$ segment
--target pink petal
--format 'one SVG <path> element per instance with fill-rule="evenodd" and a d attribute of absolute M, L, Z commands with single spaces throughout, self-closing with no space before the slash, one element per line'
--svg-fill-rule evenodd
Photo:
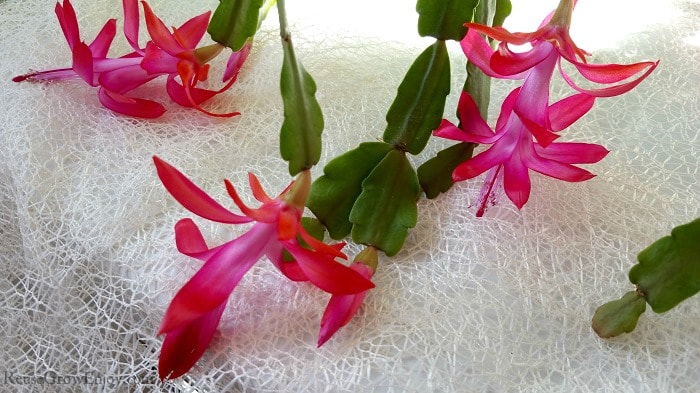
<path fill-rule="evenodd" d="M 562 180 L 572 182 L 578 182 L 587 180 L 596 176 L 586 170 L 571 165 L 556 161 L 538 157 L 534 157 L 528 164 L 530 168 L 542 174 Z"/>
<path fill-rule="evenodd" d="M 549 42 L 538 42 L 530 51 L 522 53 L 513 52 L 508 48 L 506 43 L 500 43 L 499 50 L 494 53 L 490 60 L 490 66 L 495 72 L 501 75 L 513 75 L 520 74 L 534 67 L 548 57 L 552 52 L 556 52 L 555 48 Z"/>
<path fill-rule="evenodd" d="M 118 68 L 113 70 L 101 73 L 98 78 L 99 84 L 113 92 L 123 94 L 132 90 L 159 76 L 157 75 L 150 75 L 138 65 L 134 65 Z"/>
<path fill-rule="evenodd" d="M 544 124 L 548 119 L 547 112 L 551 79 L 559 54 L 555 51 L 551 51 L 548 57 L 543 60 L 529 71 L 518 94 L 518 98 L 515 105 L 519 112 L 531 120 L 540 124 Z M 551 44 L 547 43 L 545 44 L 551 46 Z"/>
<path fill-rule="evenodd" d="M 205 262 L 198 272 L 180 289 L 173 299 L 162 321 L 158 334 L 168 333 L 173 330 L 183 327 L 211 312 L 225 302 L 245 274 L 262 256 L 268 243 L 274 237 L 274 225 L 258 223 L 246 233 L 222 246 L 218 252 Z"/>
<path fill-rule="evenodd" d="M 158 175 L 162 183 L 172 196 L 184 207 L 193 213 L 210 220 L 223 223 L 237 224 L 253 221 L 249 218 L 235 214 L 224 208 L 176 169 L 156 156 L 153 156 Z"/>
<path fill-rule="evenodd" d="M 139 34 L 139 15 L 138 0 L 123 0 L 124 26 L 123 28 L 124 34 L 131 47 L 138 53 L 142 52 L 138 42 Z"/>
<path fill-rule="evenodd" d="M 226 303 L 222 303 L 217 308 L 186 325 L 168 332 L 164 340 L 159 358 L 158 371 L 159 377 L 162 381 L 164 378 L 174 379 L 186 373 L 202 356 L 209 344 L 217 328 L 226 305 Z"/>
<path fill-rule="evenodd" d="M 334 260 L 332 256 L 312 252 L 301 247 L 300 247 L 294 239 L 281 242 L 284 248 L 289 251 L 298 263 L 301 269 L 312 283 L 316 286 L 325 291 L 334 294 L 355 294 L 373 288 L 374 284 L 369 280 L 354 270 Z"/>
<path fill-rule="evenodd" d="M 522 160 L 519 155 L 513 157 L 510 161 L 504 164 L 504 189 L 506 194 L 513 203 L 520 209 L 524 206 L 524 204 L 528 201 L 531 187 L 528 171 L 528 167 L 523 164 Z"/>
<path fill-rule="evenodd" d="M 573 88 L 578 91 L 584 93 L 597 97 L 609 97 L 619 95 L 627 92 L 634 88 L 653 72 L 654 69 L 658 66 L 659 62 L 658 61 L 654 63 L 650 63 L 651 65 L 640 77 L 629 82 L 605 88 L 597 89 L 586 89 L 579 87 L 562 68 L 560 63 L 559 68 L 560 72 L 565 81 Z"/>
<path fill-rule="evenodd" d="M 267 194 L 264 190 L 258 178 L 251 172 L 249 172 L 248 175 L 249 184 L 253 195 L 255 199 L 262 203 L 269 203 L 274 200 L 269 196 Z"/>
<path fill-rule="evenodd" d="M 596 97 L 583 93 L 578 94 L 567 97 L 553 104 L 549 108 L 549 118 L 550 126 L 553 131 L 559 131 L 568 127 L 588 112 L 593 106 Z"/>
<path fill-rule="evenodd" d="M 614 64 L 590 64 L 576 61 L 572 62 L 579 72 L 587 79 L 593 82 L 600 83 L 617 83 L 633 76 L 650 67 L 655 67 L 658 62 L 643 62 L 626 65 Z"/>
<path fill-rule="evenodd" d="M 165 111 L 164 107 L 156 102 L 149 100 L 127 97 L 118 93 L 110 91 L 103 87 L 98 90 L 98 97 L 103 106 L 115 112 L 130 116 L 150 119 L 160 117 Z"/>
<path fill-rule="evenodd" d="M 459 128 L 449 121 L 443 118 L 439 127 L 433 131 L 433 135 L 441 138 L 466 142 L 470 142 L 484 144 L 492 144 L 502 136 L 495 134 L 491 131 L 489 136 L 484 136 L 468 132 L 469 131 L 474 130 L 463 126 L 465 130 Z M 488 126 L 484 123 L 489 131 Z M 477 115 L 481 120 L 480 115 Z"/>
<path fill-rule="evenodd" d="M 518 98 L 521 88 L 517 87 L 512 91 L 507 96 L 502 104 L 500 111 L 499 117 L 497 121 L 495 129 L 497 133 L 504 129 L 508 123 L 510 121 L 514 119 L 514 117 L 512 117 L 514 108 Z"/>
<path fill-rule="evenodd" d="M 193 17 L 187 21 L 180 27 L 175 30 L 175 34 L 176 38 L 183 47 L 189 49 L 194 49 L 202 38 L 206 32 L 211 12 L 210 10 L 200 15 Z"/>
<path fill-rule="evenodd" d="M 278 208 L 268 208 L 264 205 L 259 209 L 254 209 L 247 206 L 242 200 L 235 189 L 235 188 L 229 180 L 225 179 L 225 186 L 228 193 L 231 197 L 236 205 L 241 211 L 245 215 L 259 222 L 263 222 L 272 223 L 276 221 L 280 213 Z"/>
<path fill-rule="evenodd" d="M 96 58 L 105 58 L 109 50 L 109 48 L 116 34 L 116 19 L 110 19 L 103 27 L 89 47 L 93 57 Z"/>
<path fill-rule="evenodd" d="M 156 44 L 149 40 L 146 45 L 143 59 L 141 63 L 141 67 L 150 74 L 173 74 L 177 73 L 177 63 L 181 60 L 169 54 L 159 48 Z"/>
<path fill-rule="evenodd" d="M 487 75 L 492 77 L 508 79 L 522 79 L 524 74 L 506 76 L 498 73 L 491 68 L 490 60 L 494 52 L 490 46 L 485 40 L 476 30 L 469 29 L 465 37 L 460 42 L 462 49 L 469 61 L 480 69 Z"/>
<path fill-rule="evenodd" d="M 291 261 L 285 261 L 284 259 L 283 246 L 278 242 L 270 242 L 266 251 L 266 256 L 281 273 L 289 279 L 296 282 L 301 282 L 308 281 L 308 279 L 295 260 Z"/>
<path fill-rule="evenodd" d="M 62 7 L 58 2 L 55 7 L 55 11 L 61 28 L 70 48 L 73 49 L 76 44 L 80 42 L 79 26 L 77 22 L 77 18 L 73 7 L 69 0 L 64 0 Z"/>
<path fill-rule="evenodd" d="M 144 0 L 142 3 L 145 15 L 147 29 L 154 43 L 169 54 L 175 56 L 185 50 L 182 47 L 175 38 L 169 31 L 165 24 L 155 15 L 148 4 Z"/>
<path fill-rule="evenodd" d="M 491 148 L 477 155 L 458 165 L 453 172 L 452 177 L 455 182 L 466 180 L 477 176 L 491 168 L 503 163 L 510 158 L 511 151 L 505 151 L 493 145 Z"/>
<path fill-rule="evenodd" d="M 511 43 L 517 45 L 521 45 L 532 41 L 542 35 L 544 31 L 543 30 L 539 30 L 533 33 L 511 33 L 502 27 L 491 27 L 475 23 L 466 23 L 465 25 L 469 30 L 473 30 L 495 39 L 499 41 Z"/>
<path fill-rule="evenodd" d="M 30 82 L 43 82 L 53 80 L 61 80 L 65 79 L 74 78 L 78 76 L 72 68 L 62 68 L 64 69 L 59 69 L 36 72 L 26 74 L 13 77 L 12 82 L 22 82 L 26 80 Z"/>
<path fill-rule="evenodd" d="M 221 81 L 225 82 L 233 78 L 233 79 L 237 78 L 239 72 L 245 62 L 251 51 L 252 45 L 247 42 L 240 50 L 236 52 L 232 52 L 227 62 L 226 68 Z"/>
<path fill-rule="evenodd" d="M 559 135 L 555 134 L 547 129 L 541 125 L 529 119 L 516 111 L 515 111 L 518 116 L 520 120 L 528 130 L 541 145 L 545 147 L 551 143 L 556 139 L 559 138 Z"/>
<path fill-rule="evenodd" d="M 192 219 L 186 218 L 178 221 L 175 226 L 175 230 L 176 244 L 178 251 L 185 255 L 204 261 L 208 260 L 212 256 L 217 253 L 222 246 L 220 246 L 210 249 L 207 245 L 199 229 Z"/>
<path fill-rule="evenodd" d="M 187 83 L 183 86 L 175 80 L 175 75 L 171 73 L 166 83 L 166 89 L 171 99 L 180 105 L 187 107 L 193 107 L 199 111 L 214 117 L 231 117 L 240 115 L 240 112 L 233 112 L 218 114 L 210 112 L 202 108 L 199 104 L 207 100 L 220 93 L 221 91 L 216 91 L 196 88 Z M 184 79 L 181 75 L 181 79 L 184 81 L 192 80 L 193 74 L 187 72 Z M 182 63 L 191 63 L 182 59 L 178 64 L 178 69 Z"/>
<path fill-rule="evenodd" d="M 83 80 L 92 86 L 97 86 L 94 82 L 93 56 L 88 46 L 83 42 L 79 42 L 74 45 L 72 52 L 73 62 L 72 67 L 76 74 L 80 76 Z"/>
<path fill-rule="evenodd" d="M 544 159 L 553 160 L 567 164 L 588 163 L 596 163 L 602 159 L 610 152 L 601 145 L 584 143 L 554 143 L 544 148 L 535 145 L 535 150 L 538 155 Z"/>
<path fill-rule="evenodd" d="M 318 344 L 319 348 L 338 331 L 342 327 L 348 324 L 359 309 L 366 296 L 367 291 L 352 295 L 332 295 L 322 317 L 319 335 Z M 349 267 L 368 279 L 372 278 L 372 272 L 370 268 L 361 263 L 353 263 Z"/>

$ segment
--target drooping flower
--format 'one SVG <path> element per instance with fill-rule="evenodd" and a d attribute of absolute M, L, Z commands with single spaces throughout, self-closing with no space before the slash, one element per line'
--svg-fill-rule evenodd
<path fill-rule="evenodd" d="M 89 46 L 81 39 L 75 11 L 69 0 L 64 0 L 63 5 L 57 3 L 55 9 L 58 20 L 72 54 L 72 67 L 30 73 L 13 78 L 14 82 L 29 81 L 44 82 L 79 77 L 93 87 L 98 87 L 98 97 L 102 105 L 115 112 L 142 118 L 154 118 L 162 115 L 166 110 L 159 102 L 126 95 L 131 91 L 162 75 L 168 75 L 167 90 L 172 100 L 183 106 L 192 107 L 214 116 L 235 116 L 237 112 L 216 115 L 202 109 L 199 104 L 231 87 L 232 81 L 217 91 L 196 88 L 197 83 L 207 79 L 209 65 L 205 64 L 221 51 L 221 47 L 216 45 L 195 49 L 206 30 L 210 12 L 192 18 L 170 34 L 159 19 L 155 16 L 147 3 L 143 1 L 147 27 L 153 39 L 143 48 L 138 45 L 139 19 L 138 0 L 123 0 L 124 24 L 124 36 L 135 51 L 116 58 L 106 57 L 116 33 L 116 19 L 110 19 Z M 171 60 L 174 56 L 181 60 L 181 66 Z M 184 84 L 179 84 L 174 78 L 179 75 Z M 167 51 L 161 49 L 159 45 L 167 45 Z M 161 56 L 162 51 L 168 56 Z"/>
<path fill-rule="evenodd" d="M 345 257 L 340 250 L 344 244 L 328 245 L 315 239 L 304 230 L 300 221 L 310 186 L 310 173 L 305 171 L 277 198 L 271 198 L 265 193 L 256 177 L 251 174 L 249 179 L 254 198 L 263 204 L 259 209 L 252 209 L 244 204 L 229 181 L 225 182 L 227 190 L 243 215 L 233 213 L 219 204 L 177 170 L 157 157 L 153 159 L 162 183 L 175 199 L 194 214 L 216 222 L 235 224 L 256 222 L 249 230 L 238 238 L 213 248 L 208 247 L 201 233 L 192 220 L 183 218 L 175 227 L 177 249 L 184 254 L 204 261 L 203 267 L 177 292 L 165 315 L 158 333 L 166 335 L 159 360 L 159 378 L 175 378 L 187 372 L 203 354 L 211 339 L 230 295 L 245 274 L 264 255 L 286 276 L 295 281 L 309 281 L 326 292 L 339 295 L 348 295 L 363 292 L 375 285 L 360 273 L 336 261 L 335 257 Z M 288 262 L 283 259 L 283 249 L 294 257 L 294 261 Z M 298 240 L 303 239 L 308 248 L 302 246 Z"/>
<path fill-rule="evenodd" d="M 340 328 L 348 324 L 352 318 L 358 311 L 364 300 L 368 291 L 363 291 L 359 293 L 347 295 L 332 295 L 329 301 L 322 317 L 318 341 L 319 348 L 334 335 Z M 368 247 L 360 253 L 349 267 L 359 273 L 367 279 L 371 279 L 377 267 L 378 261 L 377 250 L 373 247 Z"/>
<path fill-rule="evenodd" d="M 561 0 L 557 9 L 547 17 L 535 32 L 527 33 L 511 33 L 501 27 L 491 27 L 475 23 L 467 23 L 468 31 L 461 43 L 462 48 L 468 59 L 486 74 L 493 77 L 508 79 L 525 79 L 532 70 L 540 68 L 540 78 L 552 73 L 556 63 L 564 80 L 577 91 L 596 97 L 609 97 L 622 94 L 632 89 L 653 72 L 660 62 L 643 62 L 626 65 L 616 64 L 588 64 L 586 58 L 587 52 L 577 47 L 569 35 L 571 18 L 575 5 L 575 0 Z M 561 60 L 562 58 L 573 65 L 584 78 L 592 82 L 602 84 L 613 84 L 621 82 L 639 74 L 636 78 L 620 84 L 596 89 L 587 89 L 579 86 L 563 69 Z M 508 45 L 524 45 L 529 43 L 532 47 L 529 51 L 522 53 L 514 52 Z M 500 41 L 496 52 L 479 33 Z M 531 83 L 542 83 L 537 77 Z M 544 72 L 551 68 L 550 72 Z"/>

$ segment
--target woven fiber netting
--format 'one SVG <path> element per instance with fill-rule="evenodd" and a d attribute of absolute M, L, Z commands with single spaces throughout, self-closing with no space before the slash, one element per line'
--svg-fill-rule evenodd
<path fill-rule="evenodd" d="M 700 380 L 700 298 L 692 298 L 662 316 L 648 310 L 633 333 L 607 340 L 599 339 L 589 326 L 594 309 L 634 288 L 626 278 L 638 252 L 675 227 L 699 216 L 700 198 L 700 3 L 691 0 L 597 1 L 580 1 L 571 35 L 593 54 L 591 63 L 625 63 L 661 59 L 661 64 L 650 77 L 625 96 L 597 100 L 593 111 L 563 133 L 562 140 L 603 144 L 612 152 L 601 162 L 585 167 L 598 176 L 583 183 L 567 183 L 533 173 L 533 192 L 527 205 L 519 212 L 505 197 L 481 219 L 474 216 L 482 177 L 459 184 L 438 199 L 419 201 L 419 218 L 402 251 L 393 258 L 382 257 L 372 289 L 358 315 L 323 347 L 316 347 L 320 318 L 328 296 L 310 285 L 291 283 L 264 259 L 247 274 L 233 294 L 210 348 L 186 377 L 158 385 L 156 366 L 162 338 L 155 334 L 172 297 L 201 264 L 176 252 L 172 225 L 180 218 L 193 216 L 170 197 L 157 179 L 151 157 L 155 154 L 174 165 L 224 205 L 232 207 L 222 180 L 227 178 L 244 191 L 248 172 L 255 172 L 271 195 L 280 192 L 289 181 L 286 164 L 279 157 L 278 135 L 283 116 L 278 82 L 281 58 L 276 11 L 269 13 L 235 87 L 204 105 L 213 112 L 240 111 L 243 116 L 220 120 L 169 102 L 162 77 L 133 93 L 164 103 L 167 114 L 152 122 L 116 115 L 100 105 L 96 90 L 79 80 L 41 84 L 11 82 L 12 77 L 29 71 L 70 66 L 71 58 L 50 1 L 0 1 L 0 244 L 0 374 L 2 392 L 357 392 L 693 392 Z M 415 2 L 400 0 L 368 1 L 302 0 L 287 2 L 298 56 L 315 79 L 325 120 L 322 164 L 362 142 L 380 139 L 386 123 L 384 118 L 406 69 L 431 40 L 417 37 Z M 90 41 L 108 17 L 118 18 L 118 33 L 110 56 L 130 51 L 121 31 L 121 2 L 74 0 L 83 39 Z M 217 5 L 215 0 L 193 2 L 154 0 L 148 3 L 167 24 L 175 26 Z M 533 30 L 557 1 L 514 1 L 512 27 Z M 449 44 L 454 82 L 444 116 L 453 120 L 466 62 L 458 44 Z M 221 225 L 195 218 L 209 244 L 219 244 L 241 233 L 247 226 Z M 514 84 L 495 80 L 490 115 L 492 125 L 502 100 Z M 448 144 L 435 140 L 414 160 L 418 164 Z M 210 87 L 218 87 L 224 58 L 214 60 Z M 552 94 L 559 97 L 572 91 L 556 76 Z M 353 256 L 360 248 L 349 244 L 348 253 Z"/>

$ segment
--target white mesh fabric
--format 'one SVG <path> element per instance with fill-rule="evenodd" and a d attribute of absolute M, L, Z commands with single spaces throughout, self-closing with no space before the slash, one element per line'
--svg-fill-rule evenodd
<path fill-rule="evenodd" d="M 419 220 L 400 255 L 381 259 L 376 284 L 357 317 L 321 349 L 315 347 L 319 321 L 327 296 L 308 285 L 288 282 L 266 260 L 256 265 L 235 291 L 209 350 L 185 378 L 165 384 L 163 391 L 232 392 L 386 392 L 485 392 L 532 391 L 695 392 L 700 375 L 700 299 L 693 298 L 661 317 L 648 310 L 634 332 L 609 341 L 597 338 L 589 326 L 594 308 L 632 288 L 625 276 L 639 251 L 677 225 L 697 217 L 700 204 L 699 31 L 700 11 L 698 1 L 619 1 L 652 18 L 607 15 L 608 1 L 581 2 L 575 38 L 595 54 L 592 63 L 627 62 L 661 58 L 662 63 L 652 76 L 628 95 L 597 101 L 594 110 L 562 135 L 564 140 L 602 143 L 612 152 L 602 162 L 588 167 L 600 176 L 576 185 L 534 175 L 530 202 L 519 212 L 505 198 L 482 219 L 473 217 L 481 179 L 461 184 L 436 200 L 419 202 Z M 78 80 L 47 85 L 11 83 L 11 77 L 32 70 L 70 65 L 70 56 L 49 2 L 0 1 L 0 147 L 0 259 L 0 329 L 0 391 L 153 392 L 161 339 L 154 335 L 171 297 L 200 264 L 176 252 L 172 227 L 177 219 L 190 215 L 167 194 L 155 175 L 150 155 L 157 154 L 177 167 L 220 201 L 226 201 L 222 180 L 228 178 L 244 191 L 247 170 L 257 173 L 270 193 L 278 192 L 290 180 L 278 155 L 278 133 L 281 121 L 278 75 L 282 56 L 272 12 L 235 87 L 206 105 L 213 111 L 241 110 L 243 116 L 228 120 L 215 119 L 168 102 L 162 78 L 136 93 L 164 102 L 169 111 L 157 121 L 142 121 L 115 115 L 99 105 L 95 90 Z M 429 41 L 416 39 L 414 1 L 288 1 L 298 55 L 316 80 L 326 121 L 323 162 L 363 142 L 382 136 L 385 115 L 406 68 Z M 121 2 L 74 0 L 84 39 L 90 41 L 107 18 L 121 15 Z M 150 5 L 171 26 L 215 6 L 216 2 L 153 1 Z M 197 220 L 211 245 L 226 241 L 245 229 Z M 464 60 L 457 45 L 451 45 L 455 85 L 445 115 L 453 118 Z M 523 15 L 534 2 L 546 13 L 556 1 L 514 1 L 514 13 Z M 594 31 L 608 33 L 610 47 L 599 49 L 584 45 Z M 512 84 L 495 82 L 491 118 Z M 125 53 L 129 48 L 120 34 L 110 55 Z M 354 9 L 377 10 L 378 15 L 354 18 Z M 651 22 L 624 31 L 623 20 Z M 428 156 L 446 143 L 434 141 L 421 158 Z M 535 27 L 544 13 L 537 12 L 523 29 Z M 568 91 L 558 82 L 555 95 Z M 212 75 L 220 75 L 222 59 Z M 382 36 L 381 27 L 394 29 Z"/>

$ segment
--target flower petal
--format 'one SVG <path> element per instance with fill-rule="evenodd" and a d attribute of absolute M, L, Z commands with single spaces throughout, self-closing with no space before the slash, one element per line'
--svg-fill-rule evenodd
<path fill-rule="evenodd" d="M 200 15 L 191 18 L 178 28 L 174 32 L 175 37 L 182 46 L 187 49 L 194 49 L 206 32 L 211 12 L 210 10 Z"/>
<path fill-rule="evenodd" d="M 177 63 L 181 60 L 164 51 L 151 41 L 148 41 L 146 45 L 142 62 L 141 63 L 141 67 L 150 74 L 173 74 L 177 73 Z"/>
<path fill-rule="evenodd" d="M 369 280 L 357 272 L 342 264 L 334 260 L 333 257 L 326 254 L 317 253 L 304 249 L 297 244 L 295 239 L 284 241 L 281 242 L 284 248 L 289 251 L 298 263 L 301 269 L 312 283 L 316 286 L 325 291 L 334 294 L 355 294 L 373 288 L 374 284 Z"/>
<path fill-rule="evenodd" d="M 210 312 L 193 321 L 188 324 L 167 333 L 162 346 L 159 358 L 158 370 L 159 378 L 162 380 L 166 378 L 173 379 L 185 374 L 202 356 L 209 344 L 217 328 L 226 305 L 225 302 Z"/>
<path fill-rule="evenodd" d="M 309 280 L 299 266 L 298 262 L 294 260 L 288 261 L 284 259 L 283 246 L 278 242 L 273 241 L 269 243 L 265 253 L 267 257 L 282 274 L 292 281 L 299 282 L 304 282 Z"/>
<path fill-rule="evenodd" d="M 549 119 L 551 130 L 558 131 L 565 129 L 587 113 L 593 106 L 596 97 L 583 93 L 578 94 L 567 97 L 553 104 L 549 108 Z"/>
<path fill-rule="evenodd" d="M 617 64 L 591 64 L 574 61 L 572 63 L 581 74 L 583 76 L 590 81 L 598 83 L 615 83 L 620 82 L 637 74 L 650 67 L 654 68 L 658 62 L 643 62 L 625 65 Z"/>
<path fill-rule="evenodd" d="M 73 7 L 69 0 L 64 0 L 62 7 L 57 1 L 55 8 L 55 11 L 61 28 L 70 48 L 73 49 L 76 44 L 80 42 L 79 26 L 77 22 L 77 18 Z"/>
<path fill-rule="evenodd" d="M 276 229 L 272 225 L 258 223 L 246 233 L 222 246 L 220 250 L 204 263 L 200 269 L 177 293 L 170 304 L 161 324 L 158 334 L 168 333 L 189 324 L 214 310 L 227 300 L 230 295 L 245 274 L 263 255 L 267 245 L 274 235 Z"/>
<path fill-rule="evenodd" d="M 596 176 L 586 170 L 572 165 L 552 160 L 541 158 L 536 158 L 529 162 L 528 164 L 530 168 L 542 174 L 562 180 L 572 182 L 578 182 L 588 180 Z"/>
<path fill-rule="evenodd" d="M 540 36 L 544 33 L 543 28 L 533 33 L 511 33 L 502 27 L 499 26 L 495 27 L 491 27 L 475 23 L 466 23 L 465 25 L 469 30 L 473 30 L 495 39 L 499 41 L 511 43 L 517 45 L 521 45 L 532 41 Z"/>
<path fill-rule="evenodd" d="M 528 200 L 531 188 L 531 184 L 528 172 L 528 168 L 522 161 L 522 160 L 517 152 L 511 160 L 504 164 L 504 189 L 506 194 L 513 203 L 520 209 L 521 209 Z"/>
<path fill-rule="evenodd" d="M 318 345 L 320 347 L 338 331 L 342 327 L 347 325 L 360 308 L 368 292 L 366 291 L 353 295 L 332 295 L 325 310 L 321 320 L 321 325 L 319 334 Z M 372 272 L 370 268 L 361 263 L 352 263 L 349 267 L 368 279 L 372 278 Z"/>
<path fill-rule="evenodd" d="M 136 52 L 141 53 L 142 50 L 138 43 L 139 33 L 139 15 L 138 0 L 124 0 L 122 1 L 124 17 L 124 22 L 123 31 L 126 38 L 130 45 Z"/>
<path fill-rule="evenodd" d="M 509 49 L 506 43 L 501 43 L 496 51 L 490 59 L 490 66 L 495 72 L 501 75 L 516 75 L 527 71 L 534 67 L 548 57 L 551 53 L 556 51 L 552 44 L 548 42 L 537 42 L 530 51 L 519 53 L 514 52 Z"/>
<path fill-rule="evenodd" d="M 170 194 L 184 207 L 193 213 L 207 219 L 218 222 L 234 224 L 250 222 L 250 218 L 235 214 L 224 208 L 176 169 L 156 156 L 153 156 L 158 175 L 161 181 Z"/>
<path fill-rule="evenodd" d="M 83 42 L 77 42 L 72 49 L 72 67 L 76 74 L 82 78 L 86 82 L 92 86 L 97 86 L 94 82 L 93 56 L 88 46 Z"/>
<path fill-rule="evenodd" d="M 590 163 L 596 163 L 602 159 L 610 152 L 601 145 L 584 143 L 554 143 L 544 148 L 539 146 L 535 146 L 536 153 L 541 157 L 548 160 L 553 160 L 567 164 Z"/>
<path fill-rule="evenodd" d="M 503 163 L 505 161 L 509 159 L 511 153 L 495 146 L 492 146 L 491 148 L 463 162 L 456 167 L 452 174 L 452 178 L 454 182 L 466 180 L 477 176 L 491 168 Z"/>
<path fill-rule="evenodd" d="M 508 76 L 499 74 L 491 68 L 490 60 L 494 52 L 490 45 L 485 40 L 476 30 L 469 29 L 466 35 L 460 42 L 462 49 L 469 61 L 480 69 L 487 75 L 493 77 L 505 79 L 522 79 L 525 74 L 511 75 Z"/>
<path fill-rule="evenodd" d="M 179 252 L 183 254 L 200 260 L 205 261 L 217 253 L 222 246 L 218 246 L 214 248 L 210 249 L 207 245 L 199 229 L 192 219 L 186 218 L 178 221 L 175 226 L 175 231 L 176 245 Z"/>
<path fill-rule="evenodd" d="M 107 88 L 101 87 L 98 92 L 98 97 L 101 104 L 112 111 L 130 116 L 149 119 L 159 117 L 165 112 L 165 108 L 157 102 L 138 98 L 131 98 L 109 90 Z"/>
<path fill-rule="evenodd" d="M 240 50 L 236 52 L 232 52 L 227 62 L 226 68 L 221 81 L 225 82 L 231 79 L 235 79 L 250 53 L 251 52 L 252 44 L 247 41 Z"/>
<path fill-rule="evenodd" d="M 253 209 L 247 206 L 242 200 L 235 189 L 235 188 L 229 180 L 225 179 L 225 186 L 228 193 L 231 197 L 236 205 L 241 211 L 245 215 L 256 221 L 261 222 L 271 223 L 276 221 L 279 214 L 279 209 L 272 208 L 268 208 L 264 205 L 259 209 Z"/>
<path fill-rule="evenodd" d="M 597 89 L 585 89 L 577 85 L 563 69 L 560 63 L 559 68 L 560 72 L 565 81 L 573 88 L 578 91 L 584 93 L 597 97 L 610 97 L 622 94 L 627 92 L 634 88 L 653 72 L 654 69 L 658 66 L 659 62 L 658 61 L 654 63 L 649 63 L 652 65 L 641 76 L 629 82 L 609 87 Z"/>
<path fill-rule="evenodd" d="M 527 129 L 542 146 L 545 147 L 551 143 L 560 136 L 548 130 L 541 125 L 529 119 L 520 113 L 516 110 L 515 112 L 518 116 L 520 120 Z"/>
<path fill-rule="evenodd" d="M 103 27 L 96 37 L 94 41 L 89 45 L 90 50 L 94 58 L 105 58 L 109 50 L 109 48 L 116 34 L 116 19 L 110 19 Z"/>
<path fill-rule="evenodd" d="M 99 84 L 110 91 L 121 94 L 126 93 L 144 84 L 159 76 L 157 75 L 152 75 L 147 73 L 139 64 L 117 68 L 113 70 L 101 73 L 98 78 Z"/>
<path fill-rule="evenodd" d="M 250 172 L 249 171 L 248 176 L 249 184 L 253 195 L 255 199 L 262 203 L 269 203 L 273 201 L 271 197 L 267 195 L 259 180 L 254 173 Z"/>
<path fill-rule="evenodd" d="M 161 19 L 156 16 L 148 4 L 144 0 L 141 5 L 143 5 L 147 29 L 154 43 L 169 54 L 175 56 L 185 50 L 182 47 L 168 29 Z"/>

